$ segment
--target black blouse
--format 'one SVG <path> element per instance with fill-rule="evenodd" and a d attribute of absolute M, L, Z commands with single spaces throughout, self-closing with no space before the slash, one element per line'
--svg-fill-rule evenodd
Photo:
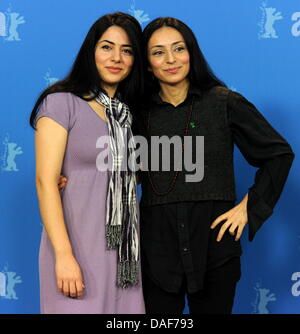
<path fill-rule="evenodd" d="M 288 143 L 268 122 L 252 103 L 251 103 L 240 94 L 230 90 L 227 101 L 227 116 L 234 142 L 237 146 L 248 163 L 253 166 L 260 168 L 256 171 L 254 184 L 249 188 L 248 195 L 248 203 L 247 207 L 249 230 L 249 240 L 252 241 L 256 232 L 267 218 L 272 214 L 273 209 L 279 198 L 289 173 L 294 157 L 292 149 Z M 201 99 L 202 93 L 198 88 L 191 86 L 188 93 L 186 100 L 176 107 L 162 100 L 158 94 L 153 95 L 152 99 L 151 112 L 155 115 L 160 115 L 159 122 L 156 116 L 150 119 L 150 129 L 155 127 L 157 122 L 164 125 L 164 134 L 175 133 L 182 135 L 183 124 L 185 124 L 187 111 L 189 107 L 191 96 Z M 193 198 L 193 195 L 188 189 L 190 183 L 184 182 L 184 177 L 178 177 L 175 188 L 171 191 L 171 196 L 161 196 L 157 203 L 164 197 L 164 203 L 179 202 L 173 198 L 178 198 L 183 201 L 191 201 L 200 199 Z M 152 134 L 148 132 L 147 125 L 147 113 L 142 113 L 136 116 L 133 128 L 134 134 L 142 135 L 149 138 Z M 149 182 L 147 172 L 141 172 L 140 175 L 142 182 L 142 189 L 144 189 L 143 183 Z M 175 174 L 172 171 L 166 173 Z M 143 202 L 143 192 L 142 194 L 142 204 Z"/>
<path fill-rule="evenodd" d="M 141 232 L 142 266 L 144 271 L 159 285 L 167 291 L 174 292 L 179 290 L 183 275 L 187 276 L 188 292 L 194 292 L 202 288 L 204 272 L 219 266 L 233 257 L 240 256 L 242 252 L 240 242 L 236 242 L 227 230 L 219 244 L 215 241 L 222 222 L 213 230 L 208 229 L 212 222 L 220 215 L 236 205 L 235 201 L 209 200 L 191 200 L 191 194 L 186 198 L 188 183 L 180 182 L 179 178 L 173 192 L 178 192 L 179 201 L 168 201 L 159 205 L 141 205 Z M 294 158 L 294 154 L 290 146 L 281 135 L 277 133 L 256 108 L 241 95 L 230 90 L 227 102 L 227 116 L 234 141 L 249 164 L 260 169 L 256 171 L 254 183 L 249 189 L 247 208 L 249 232 L 249 241 L 253 240 L 255 234 L 264 222 L 272 213 L 282 191 Z M 182 126 L 186 119 L 186 113 L 191 96 L 201 99 L 201 94 L 198 89 L 190 87 L 187 99 L 176 107 L 166 102 L 162 101 L 158 95 L 153 96 L 153 106 L 155 113 L 159 112 L 162 122 L 166 127 L 166 134 L 171 132 L 167 127 L 172 128 L 172 133 L 182 134 Z M 143 116 L 135 118 L 134 133 L 147 137 L 147 119 Z M 142 172 L 142 182 L 148 182 L 147 172 Z M 234 273 L 237 280 L 240 273 Z M 156 117 L 152 122 L 158 122 Z"/>
<path fill-rule="evenodd" d="M 249 189 L 248 194 L 247 212 L 248 216 L 249 232 L 249 240 L 252 241 L 256 232 L 267 218 L 269 218 L 281 194 L 289 173 L 294 158 L 294 154 L 289 144 L 274 129 L 254 106 L 241 95 L 232 91 L 228 99 L 228 116 L 235 143 L 239 148 L 244 157 L 250 165 L 260 168 L 256 171 L 254 183 Z M 249 108 L 250 113 L 241 113 L 244 108 Z"/>

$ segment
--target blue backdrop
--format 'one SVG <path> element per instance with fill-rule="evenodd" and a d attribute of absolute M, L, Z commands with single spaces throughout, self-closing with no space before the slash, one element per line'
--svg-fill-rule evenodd
<path fill-rule="evenodd" d="M 297 155 L 285 188 L 273 214 L 264 225 L 252 243 L 248 242 L 247 230 L 243 232 L 242 243 L 243 249 L 242 266 L 243 276 L 239 283 L 233 313 L 300 313 L 300 237 L 299 218 L 296 210 L 299 205 L 299 135 L 300 39 L 300 4 L 298 0 L 281 1 L 277 0 L 213 1 L 135 0 L 92 0 L 84 1 L 62 0 L 0 0 L 0 177 L 1 181 L 0 200 L 0 313 L 39 313 L 38 254 L 42 225 L 39 213 L 35 185 L 34 133 L 28 124 L 31 109 L 40 91 L 66 75 L 90 26 L 99 17 L 108 12 L 121 11 L 133 14 L 143 26 L 158 16 L 174 16 L 186 22 L 194 31 L 205 56 L 216 73 L 231 89 L 236 90 L 252 101 L 277 130 L 290 142 Z M 238 199 L 242 199 L 253 182 L 256 169 L 248 165 L 236 149 L 235 165 Z"/>

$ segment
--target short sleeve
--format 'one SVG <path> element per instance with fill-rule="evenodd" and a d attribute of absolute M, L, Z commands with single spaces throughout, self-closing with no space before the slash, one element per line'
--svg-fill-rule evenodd
<path fill-rule="evenodd" d="M 73 95 L 69 93 L 54 93 L 46 96 L 41 105 L 36 118 L 36 122 L 43 117 L 48 117 L 54 120 L 68 131 L 73 127 L 75 120 L 73 99 Z"/>

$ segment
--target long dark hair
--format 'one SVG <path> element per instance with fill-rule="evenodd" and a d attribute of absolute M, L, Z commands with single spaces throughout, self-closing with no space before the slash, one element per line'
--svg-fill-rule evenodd
<path fill-rule="evenodd" d="M 114 25 L 118 26 L 124 29 L 128 35 L 131 43 L 134 57 L 134 63 L 130 74 L 118 86 L 117 92 L 120 93 L 122 101 L 126 103 L 131 109 L 135 109 L 135 107 L 139 102 L 143 93 L 144 82 L 142 74 L 143 70 L 141 45 L 142 31 L 140 24 L 135 18 L 128 14 L 120 12 L 117 12 L 112 14 L 108 14 L 101 17 L 92 25 L 83 43 L 71 69 L 67 77 L 51 86 L 41 93 L 35 104 L 30 117 L 30 124 L 35 130 L 35 119 L 42 101 L 47 95 L 58 92 L 70 92 L 83 99 L 88 101 L 93 99 L 103 90 L 101 87 L 101 80 L 95 62 L 95 46 L 99 39 L 108 28 Z M 88 98 L 85 98 L 86 95 L 92 95 Z"/>
<path fill-rule="evenodd" d="M 160 88 L 158 80 L 147 70 L 149 65 L 147 56 L 148 52 L 147 47 L 148 47 L 148 43 L 153 33 L 164 26 L 173 28 L 180 32 L 184 39 L 190 55 L 190 71 L 188 77 L 191 84 L 203 90 L 209 89 L 215 86 L 221 86 L 226 87 L 225 83 L 218 79 L 211 69 L 199 47 L 197 40 L 192 30 L 184 23 L 176 18 L 168 17 L 160 17 L 150 22 L 143 31 L 143 45 L 145 65 L 144 69 L 145 77 L 145 82 L 147 85 L 147 91 L 158 92 Z"/>

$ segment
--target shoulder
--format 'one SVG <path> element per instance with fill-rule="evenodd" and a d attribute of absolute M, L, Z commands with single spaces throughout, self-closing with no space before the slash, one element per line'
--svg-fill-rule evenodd
<path fill-rule="evenodd" d="M 230 90 L 230 92 L 228 96 L 228 99 L 227 104 L 230 109 L 243 109 L 247 108 L 254 109 L 256 108 L 253 102 L 249 101 L 244 95 L 239 92 Z"/>
<path fill-rule="evenodd" d="M 80 102 L 81 104 L 83 100 L 79 97 L 69 92 L 55 92 L 57 93 L 52 93 L 46 96 L 42 103 L 41 108 L 42 109 L 44 109 L 55 112 L 58 111 L 65 114 L 74 115 L 76 114 L 76 110 L 80 107 Z"/>
<path fill-rule="evenodd" d="M 63 92 L 58 92 L 56 93 L 52 93 L 46 96 L 43 100 L 36 118 L 36 122 L 40 117 L 49 117 L 53 119 L 62 125 L 69 130 L 72 128 L 75 123 L 76 119 L 76 105 L 78 99 L 80 98 L 71 93 Z"/>
<path fill-rule="evenodd" d="M 212 87 L 208 92 L 209 97 L 217 98 L 218 97 L 230 107 L 232 107 L 245 104 L 252 105 L 252 104 L 245 96 L 238 92 L 222 86 L 214 86 L 216 87 Z"/>
<path fill-rule="evenodd" d="M 52 93 L 46 96 L 46 98 L 42 101 L 45 103 L 47 103 L 59 105 L 70 105 L 74 103 L 77 99 L 81 99 L 72 93 L 68 92 L 55 92 L 57 93 Z"/>
<path fill-rule="evenodd" d="M 208 90 L 212 93 L 217 94 L 227 94 L 232 91 L 228 88 L 223 86 L 216 85 L 218 86 L 215 86 L 209 89 L 211 90 Z"/>
<path fill-rule="evenodd" d="M 205 95 L 209 98 L 212 98 L 217 99 L 215 98 L 220 98 L 226 102 L 230 95 L 233 91 L 226 87 L 222 86 L 215 86 L 205 91 Z"/>

